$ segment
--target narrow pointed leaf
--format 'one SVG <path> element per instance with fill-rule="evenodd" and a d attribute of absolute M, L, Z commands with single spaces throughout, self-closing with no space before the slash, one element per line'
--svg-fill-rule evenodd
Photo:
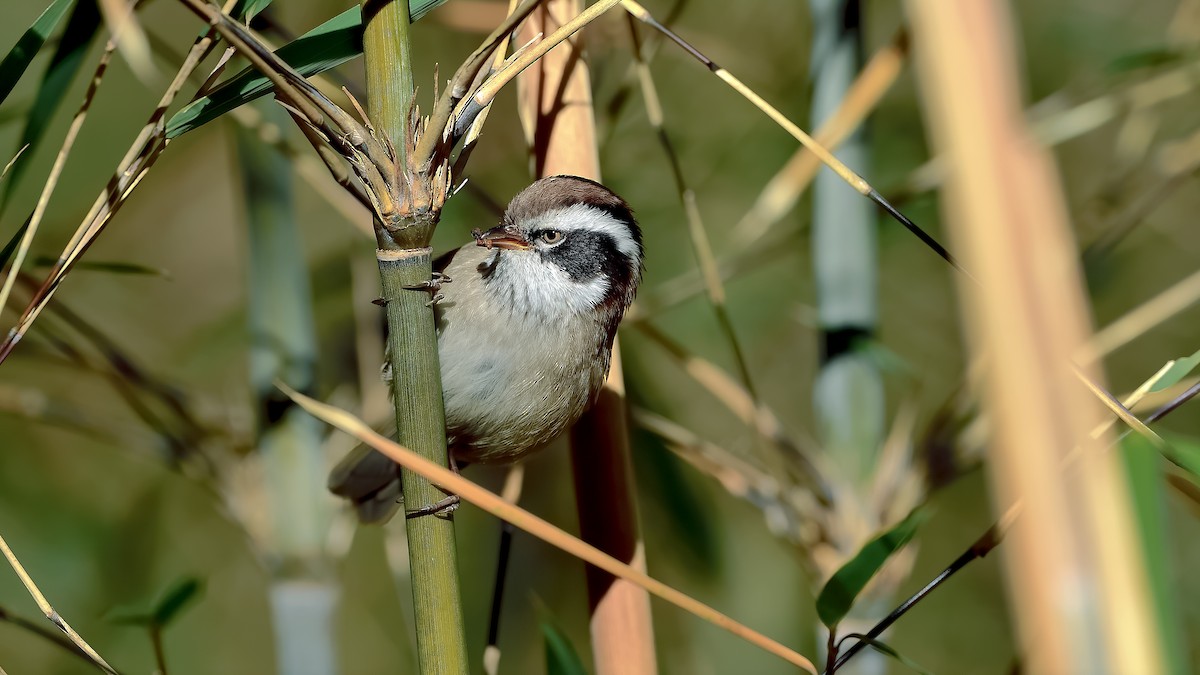
<path fill-rule="evenodd" d="M 361 9 L 356 5 L 276 50 L 276 54 L 305 77 L 310 77 L 335 67 L 361 54 L 362 50 Z M 219 86 L 208 96 L 198 99 L 181 110 L 167 122 L 166 133 L 168 138 L 174 138 L 197 128 L 223 114 L 272 91 L 272 83 L 254 68 L 247 68 Z"/>
<path fill-rule="evenodd" d="M 22 35 L 0 63 L 0 104 L 4 101 L 18 82 L 49 36 L 71 5 L 74 0 L 55 0 Z"/>
<path fill-rule="evenodd" d="M 28 218 L 23 225 L 19 228 L 0 251 L 0 270 L 4 269 L 8 264 L 30 224 L 30 220 Z"/>
<path fill-rule="evenodd" d="M 203 583 L 195 577 L 186 577 L 176 582 L 165 594 L 154 611 L 153 616 L 156 626 L 165 627 L 169 625 L 187 605 L 198 599 L 203 590 Z"/>
<path fill-rule="evenodd" d="M 918 509 L 892 528 L 865 545 L 858 554 L 838 570 L 822 589 L 816 601 L 818 615 L 825 626 L 832 628 L 848 613 L 856 598 L 870 580 L 892 555 L 900 549 L 911 539 L 920 523 L 925 519 L 925 511 Z"/>
<path fill-rule="evenodd" d="M 1161 391 L 1176 384 L 1193 371 L 1200 362 L 1200 350 L 1190 356 L 1177 359 L 1167 371 L 1155 382 L 1150 391 L 1154 392 Z"/>
<path fill-rule="evenodd" d="M 270 5 L 272 0 L 239 0 L 237 4 L 230 15 L 248 23 L 259 13 L 265 9 Z"/>
<path fill-rule="evenodd" d="M 362 54 L 362 28 L 360 7 L 355 6 L 314 28 L 276 51 L 278 56 L 305 77 L 310 77 L 332 69 Z M 219 86 L 208 96 L 195 101 L 169 119 L 166 129 L 167 137 L 174 138 L 193 130 L 226 113 L 271 91 L 272 83 L 255 69 L 247 68 Z M 414 22 L 447 0 L 410 0 L 410 14 Z"/>

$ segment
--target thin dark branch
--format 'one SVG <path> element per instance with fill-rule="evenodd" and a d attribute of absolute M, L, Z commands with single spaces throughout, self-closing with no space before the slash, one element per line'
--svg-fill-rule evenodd
<path fill-rule="evenodd" d="M 867 632 L 866 637 L 873 640 L 878 637 L 913 607 L 973 560 L 987 556 L 1002 540 L 1002 535 L 996 526 L 992 526 L 974 543 L 931 581 L 901 604 Z M 824 675 L 832 675 L 856 654 L 868 646 L 868 642 L 860 640 L 835 659 L 832 667 L 827 667 Z M 837 651 L 835 646 L 831 653 Z"/>

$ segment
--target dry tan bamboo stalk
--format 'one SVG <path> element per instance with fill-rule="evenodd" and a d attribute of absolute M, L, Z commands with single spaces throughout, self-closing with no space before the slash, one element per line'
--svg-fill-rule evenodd
<path fill-rule="evenodd" d="M 572 429 L 571 440 L 577 500 L 582 538 L 636 568 L 645 571 L 644 549 L 637 514 L 630 461 L 624 387 L 618 344 L 614 346 L 609 380 L 598 404 Z M 588 72 L 578 35 L 547 54 L 518 78 L 518 100 L 532 157 L 533 172 L 537 177 L 565 173 L 600 180 L 600 173 Z M 642 589 L 589 565 L 587 576 L 591 614 L 590 625 L 596 675 L 643 675 L 657 672 L 648 593 Z M 523 43 L 538 33 L 548 34 L 583 8 L 581 0 L 553 0 L 544 4 L 525 22 L 519 42 Z"/>
<path fill-rule="evenodd" d="M 1089 335 L 1086 300 L 1058 177 L 1048 153 L 1033 140 L 1022 113 L 1010 18 L 999 2 L 983 0 L 908 0 L 929 127 L 946 168 L 946 219 L 954 240 L 980 285 L 960 277 L 960 296 L 974 349 L 989 365 L 983 396 L 996 429 L 989 450 L 989 471 L 997 513 L 1021 500 L 1024 514 L 1014 525 L 1003 550 L 1022 651 L 1023 669 L 1033 673 L 1164 672 L 1139 541 L 1131 514 L 1128 487 L 1106 437 L 1089 446 L 1064 467 L 1064 459 L 1101 417 L 1095 401 L 1073 376 L 1068 361 Z"/>

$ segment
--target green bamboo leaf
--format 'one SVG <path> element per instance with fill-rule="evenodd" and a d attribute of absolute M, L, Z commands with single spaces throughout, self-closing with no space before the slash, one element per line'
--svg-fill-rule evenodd
<path fill-rule="evenodd" d="M 335 67 L 362 54 L 361 8 L 355 6 L 325 22 L 291 42 L 279 48 L 275 53 L 303 76 L 310 77 Z M 271 91 L 272 83 L 255 69 L 247 68 L 219 86 L 209 95 L 196 100 L 181 110 L 167 122 L 166 133 L 168 138 L 174 138 L 197 128 L 217 117 Z"/>
<path fill-rule="evenodd" d="M 567 638 L 550 619 L 544 619 L 539 623 L 545 640 L 545 647 L 546 669 L 547 675 L 587 675 L 587 671 L 573 646 Z"/>
<path fill-rule="evenodd" d="M 362 51 L 361 7 L 356 6 L 327 21 L 278 49 L 275 53 L 304 77 L 310 77 L 331 69 L 361 55 Z M 216 88 L 210 95 L 197 100 L 181 110 L 168 121 L 166 131 L 168 138 L 174 138 L 193 130 L 226 113 L 271 91 L 272 83 L 255 69 L 247 68 Z M 410 0 L 410 14 L 414 22 L 447 0 Z"/>
<path fill-rule="evenodd" d="M 1122 440 L 1122 455 L 1129 483 L 1141 541 L 1141 552 L 1147 571 L 1152 599 L 1158 617 L 1160 648 L 1169 673 L 1183 673 L 1183 638 L 1178 629 L 1182 622 L 1176 600 L 1176 591 L 1170 580 L 1174 577 L 1169 553 L 1168 516 L 1162 490 L 1163 478 L 1161 461 L 1158 449 L 1146 438 L 1137 434 L 1131 434 Z M 1193 457 L 1200 460 L 1200 452 L 1196 452 Z"/>
<path fill-rule="evenodd" d="M 102 22 L 95 0 L 85 0 L 76 5 L 69 18 L 56 50 L 46 71 L 32 107 L 29 112 L 21 140 L 17 147 L 30 146 L 30 150 L 36 150 L 38 144 L 81 66 L 85 55 L 97 30 Z M 6 203 L 28 163 L 24 162 L 15 166 L 9 179 L 0 208 Z"/>
<path fill-rule="evenodd" d="M 1190 356 L 1177 359 L 1165 373 L 1158 380 L 1150 389 L 1151 392 L 1161 391 L 1178 383 L 1200 364 L 1200 350 Z"/>
<path fill-rule="evenodd" d="M 25 222 L 10 239 L 0 251 L 0 270 L 5 269 L 29 227 L 30 221 L 28 218 Z"/>
<path fill-rule="evenodd" d="M 901 654 L 891 646 L 877 639 L 870 638 L 865 635 L 855 633 L 851 633 L 845 637 L 857 639 L 866 644 L 876 651 L 890 657 L 911 670 L 924 675 L 929 675 L 928 671 L 914 661 L 906 657 Z"/>
<path fill-rule="evenodd" d="M 912 538 L 921 522 L 926 518 L 925 510 L 917 509 L 895 526 L 865 545 L 856 556 L 843 565 L 825 585 L 818 596 L 816 603 L 818 615 L 825 626 L 832 628 L 847 614 L 856 598 L 869 581 L 894 553 L 900 549 Z"/>
<path fill-rule="evenodd" d="M 22 35 L 0 63 L 0 104 L 4 101 L 11 92 L 58 23 L 72 4 L 73 0 L 55 0 L 34 22 Z"/>
<path fill-rule="evenodd" d="M 153 615 L 155 623 L 158 627 L 167 627 L 187 605 L 198 599 L 203 589 L 203 583 L 196 577 L 186 577 L 176 582 L 165 594 L 155 609 Z"/>
<path fill-rule="evenodd" d="M 152 609 L 148 610 L 140 608 L 119 607 L 107 613 L 105 617 L 108 621 L 118 624 L 151 627 L 160 629 L 169 625 L 186 606 L 198 598 L 203 590 L 203 582 L 196 577 L 184 577 L 174 583 L 165 591 Z"/>
<path fill-rule="evenodd" d="M 272 0 L 239 0 L 230 15 L 248 23 L 253 20 L 255 16 L 269 6 Z"/>

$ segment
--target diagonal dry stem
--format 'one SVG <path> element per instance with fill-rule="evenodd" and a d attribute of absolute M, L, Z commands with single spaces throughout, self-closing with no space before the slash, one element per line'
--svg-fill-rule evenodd
<path fill-rule="evenodd" d="M 366 443 L 406 469 L 422 476 L 441 489 L 458 495 L 464 500 L 570 554 L 645 589 L 650 593 L 695 615 L 815 675 L 816 669 L 808 659 L 780 643 L 737 622 L 733 619 L 587 544 L 557 527 L 446 468 L 430 461 L 377 433 L 361 420 L 347 412 L 303 395 L 278 382 L 277 386 L 311 414 Z"/>
<path fill-rule="evenodd" d="M 208 54 L 215 43 L 212 31 L 197 39 L 157 106 L 120 163 L 116 171 L 83 220 L 46 279 L 24 311 L 19 321 L 0 346 L 0 362 L 5 360 L 38 317 L 78 258 L 83 254 L 146 174 L 164 149 L 163 134 L 165 112 L 194 70 Z M 234 0 L 228 0 L 228 6 L 232 6 Z"/>
<path fill-rule="evenodd" d="M 827 149 L 731 73 L 710 59 L 681 37 L 656 20 L 643 6 L 632 0 L 621 0 L 623 7 L 634 17 L 661 32 L 704 65 L 719 78 L 758 108 L 820 159 L 822 163 L 836 173 L 854 189 L 877 204 L 959 272 L 970 276 L 953 255 L 931 236 L 891 204 L 863 178 L 850 169 Z"/>
<path fill-rule="evenodd" d="M 4 556 L 46 618 L 64 633 L 72 643 L 85 653 L 100 668 L 111 675 L 117 675 L 117 671 L 110 666 L 62 617 L 47 600 L 31 577 L 21 564 L 2 536 L 0 536 L 0 551 Z"/>
<path fill-rule="evenodd" d="M 654 130 L 669 161 L 677 192 L 685 211 L 689 236 L 710 303 L 714 310 L 718 324 L 732 352 L 742 383 L 757 408 L 759 403 L 744 351 L 738 338 L 728 311 L 726 293 L 709 237 L 702 221 L 695 192 L 687 185 L 682 166 L 664 124 L 664 117 L 657 89 L 643 51 L 643 47 L 633 17 L 627 17 L 632 40 L 637 72 L 648 120 Z"/>
<path fill-rule="evenodd" d="M 769 441 L 783 456 L 793 460 L 800 469 L 804 478 L 812 485 L 817 499 L 827 503 L 831 498 L 830 489 L 823 478 L 826 474 L 817 463 L 818 458 L 803 450 L 801 446 L 791 439 L 779 419 L 768 406 L 753 398 L 748 391 L 731 376 L 710 361 L 689 353 L 681 346 L 648 322 L 639 322 L 636 328 L 667 352 L 687 374 L 717 399 L 744 424 L 755 430 L 763 438 Z"/>
<path fill-rule="evenodd" d="M 891 41 L 872 56 L 846 93 L 838 107 L 815 131 L 814 136 L 817 143 L 833 151 L 858 127 L 875 108 L 899 76 L 907 57 L 908 45 L 907 31 L 900 29 Z M 767 183 L 752 206 L 733 228 L 731 239 L 741 246 L 746 246 L 758 240 L 795 205 L 804 191 L 816 176 L 821 165 L 821 159 L 802 145 Z"/>
<path fill-rule="evenodd" d="M 491 102 L 502 88 L 511 81 L 526 68 L 538 60 L 553 48 L 590 23 L 617 4 L 621 0 L 599 0 L 556 30 L 552 34 L 523 52 L 516 58 L 507 63 L 489 78 L 473 95 L 474 102 L 483 107 Z"/>
<path fill-rule="evenodd" d="M 6 307 L 14 284 L 38 230 L 62 172 L 87 115 L 95 95 L 102 81 L 116 44 L 110 38 L 101 56 L 83 100 L 69 127 L 59 151 L 49 173 L 13 260 L 9 273 L 0 289 L 0 309 Z"/>
<path fill-rule="evenodd" d="M 510 11 L 509 15 L 459 67 L 447 88 L 437 102 L 429 118 L 427 129 L 439 130 L 439 133 L 426 133 L 417 144 L 413 165 L 426 168 L 432 165 L 440 145 L 448 140 L 451 147 L 456 139 L 448 139 L 443 131 L 448 131 L 453 127 L 452 116 L 459 102 L 470 94 L 472 86 L 486 63 L 517 27 L 542 0 L 524 0 L 520 5 Z M 448 152 L 450 148 L 444 148 L 443 152 Z"/>

